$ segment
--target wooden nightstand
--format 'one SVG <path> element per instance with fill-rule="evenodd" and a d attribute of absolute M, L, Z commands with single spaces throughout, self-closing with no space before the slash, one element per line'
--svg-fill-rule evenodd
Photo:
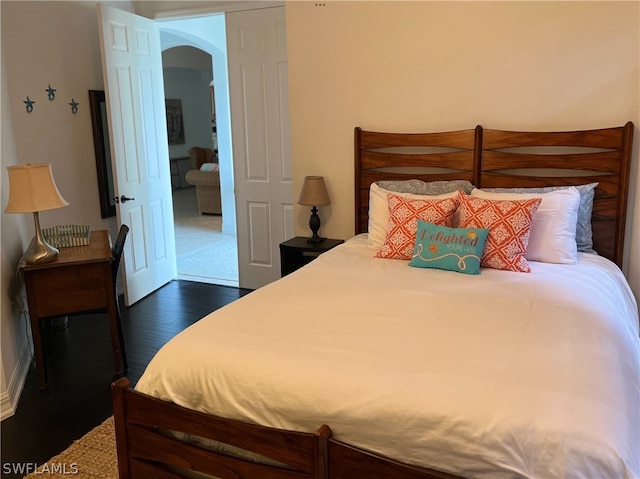
<path fill-rule="evenodd" d="M 344 243 L 344 240 L 326 238 L 321 243 L 313 244 L 307 242 L 308 237 L 295 237 L 280 244 L 281 276 L 284 276 L 309 263 L 323 253 L 331 249 L 340 244 Z"/>
<path fill-rule="evenodd" d="M 121 374 L 126 368 L 126 361 L 124 353 L 124 344 L 121 342 L 118 323 L 117 302 L 113 284 L 111 264 L 113 260 L 111 242 L 107 230 L 91 231 L 89 245 L 60 248 L 59 254 L 54 261 L 42 264 L 20 264 L 20 269 L 23 275 L 27 296 L 32 338 L 34 348 L 36 372 L 40 389 L 46 389 L 46 376 L 44 346 L 41 334 L 41 318 L 67 315 L 74 313 L 106 309 L 108 313 L 114 362 L 116 374 Z"/>

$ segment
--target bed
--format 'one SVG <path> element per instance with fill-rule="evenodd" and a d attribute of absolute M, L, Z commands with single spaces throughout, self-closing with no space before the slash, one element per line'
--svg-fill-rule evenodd
<path fill-rule="evenodd" d="M 295 272 L 211 314 L 177 336 L 159 351 L 133 390 L 124 378 L 112 385 L 120 477 L 319 478 L 441 478 L 640 477 L 640 349 L 637 304 L 621 271 L 626 204 L 633 124 L 620 127 L 576 132 L 512 132 L 478 128 L 461 131 L 417 134 L 378 133 L 355 128 L 355 236 Z M 593 194 L 591 245 L 599 254 L 576 250 L 574 264 L 528 260 L 529 273 L 482 267 L 479 275 L 431 267 L 408 267 L 408 261 L 376 257 L 371 246 L 374 185 L 401 186 L 407 179 L 428 182 L 466 182 L 477 188 L 460 201 L 497 205 L 509 199 L 494 200 L 472 195 L 530 194 L 498 189 L 579 186 L 571 189 L 576 210 L 587 194 Z M 543 210 L 538 189 L 533 198 L 514 202 Z M 452 197 L 448 192 L 438 205 L 448 205 Z M 572 239 L 579 243 L 575 227 Z"/>

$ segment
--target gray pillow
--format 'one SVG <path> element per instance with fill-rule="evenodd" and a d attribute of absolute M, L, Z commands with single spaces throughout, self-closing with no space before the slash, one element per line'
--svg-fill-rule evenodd
<path fill-rule="evenodd" d="M 421 195 L 437 195 L 449 193 L 457 191 L 462 191 L 468 194 L 474 189 L 474 185 L 470 182 L 465 180 L 444 180 L 429 182 L 425 182 L 418 179 L 410 179 L 408 180 L 383 180 L 376 182 L 379 187 L 391 191 L 399 193 L 409 193 Z"/>
<path fill-rule="evenodd" d="M 591 184 L 577 185 L 573 186 L 579 191 L 580 197 L 576 234 L 577 251 L 586 253 L 597 254 L 593 247 L 591 218 L 595 193 L 595 189 L 599 183 L 589 183 Z M 482 188 L 482 190 L 490 192 L 531 193 L 544 193 L 567 188 L 566 186 L 527 188 Z"/>

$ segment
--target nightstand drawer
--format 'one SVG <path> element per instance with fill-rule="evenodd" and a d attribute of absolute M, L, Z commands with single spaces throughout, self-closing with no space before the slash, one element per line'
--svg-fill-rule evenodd
<path fill-rule="evenodd" d="M 308 251 L 303 251 L 302 254 L 303 257 L 306 257 L 315 258 L 321 254 L 322 254 L 322 252 Z"/>

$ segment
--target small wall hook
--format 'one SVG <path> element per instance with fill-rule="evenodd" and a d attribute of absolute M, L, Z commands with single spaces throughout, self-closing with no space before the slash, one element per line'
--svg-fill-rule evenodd
<path fill-rule="evenodd" d="M 31 113 L 32 112 L 34 107 L 33 106 L 35 102 L 35 101 L 32 100 L 27 96 L 26 100 L 22 102 L 26 104 L 26 109 L 27 113 Z"/>
<path fill-rule="evenodd" d="M 50 84 L 49 84 L 47 89 L 45 91 L 47 92 L 49 101 L 53 101 L 55 99 L 55 95 L 56 89 L 53 89 Z"/>
<path fill-rule="evenodd" d="M 76 114 L 78 110 L 78 107 L 79 103 L 75 102 L 75 101 L 72 97 L 72 101 L 68 104 L 71 106 L 71 110 L 73 114 Z"/>

